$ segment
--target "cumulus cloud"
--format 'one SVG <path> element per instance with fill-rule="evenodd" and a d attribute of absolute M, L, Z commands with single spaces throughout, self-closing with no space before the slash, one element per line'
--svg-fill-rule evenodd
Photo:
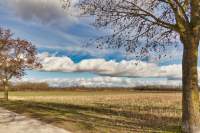
<path fill-rule="evenodd" d="M 66 27 L 66 24 L 73 23 L 76 21 L 77 21 L 77 17 L 75 17 L 78 13 L 79 12 L 77 9 L 71 8 L 68 10 L 64 10 L 62 7 L 63 2 L 60 0 L 8 0 L 6 4 L 17 16 L 24 20 L 39 22 L 44 24 L 59 25 L 56 23 L 63 23 Z"/>
<path fill-rule="evenodd" d="M 69 57 L 65 56 L 60 57 L 52 56 L 51 56 L 47 53 L 43 53 L 38 55 L 38 57 L 43 66 L 42 70 L 45 71 L 51 71 L 72 72 L 92 72 L 101 75 L 115 77 L 165 77 L 171 79 L 180 79 L 182 76 L 181 66 L 180 64 L 176 64 L 164 66 L 160 66 L 154 63 L 151 63 L 133 60 L 128 61 L 124 60 L 117 62 L 113 60 L 107 61 L 104 59 L 85 59 L 78 63 L 74 63 Z"/>
<path fill-rule="evenodd" d="M 70 72 L 75 71 L 75 65 L 73 61 L 69 58 L 65 56 L 66 57 L 61 57 L 49 56 L 48 53 L 43 53 L 39 55 L 39 59 L 43 66 L 43 70 L 46 71 L 59 71 Z"/>
<path fill-rule="evenodd" d="M 130 87 L 155 85 L 164 85 L 169 86 L 167 85 L 174 86 L 180 86 L 181 84 L 181 80 L 170 80 L 158 79 L 154 80 L 137 78 L 132 78 L 114 77 L 105 77 L 99 76 L 101 77 L 87 78 L 81 78 L 71 79 L 67 78 L 61 79 L 63 78 L 44 79 L 39 80 L 37 79 L 23 79 L 16 82 L 45 82 L 54 87 L 76 87 L 80 86 L 87 87 Z"/>

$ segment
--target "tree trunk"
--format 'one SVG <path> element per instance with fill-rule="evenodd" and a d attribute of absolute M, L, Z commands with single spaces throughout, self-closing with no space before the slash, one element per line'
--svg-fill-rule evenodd
<path fill-rule="evenodd" d="M 182 132 L 185 133 L 200 133 L 200 121 L 199 104 L 199 100 L 198 81 L 198 73 L 197 69 L 198 59 L 198 41 L 193 41 L 196 39 L 192 39 L 184 38 L 188 40 L 183 41 L 184 45 L 183 57 L 182 64 L 182 73 L 183 77 L 182 82 L 183 87 L 182 104 L 183 111 L 182 114 Z"/>
<path fill-rule="evenodd" d="M 8 88 L 8 83 L 7 80 L 4 84 L 4 98 L 7 102 L 8 100 L 8 94 L 9 86 Z"/>

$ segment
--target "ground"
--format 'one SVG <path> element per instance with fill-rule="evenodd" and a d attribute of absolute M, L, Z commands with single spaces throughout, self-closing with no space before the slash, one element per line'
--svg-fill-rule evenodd
<path fill-rule="evenodd" d="M 113 133 L 117 132 L 124 133 L 133 133 L 131 132 L 140 133 L 148 132 L 169 133 L 175 133 L 180 132 L 181 116 L 181 92 L 147 92 L 133 91 L 127 90 L 123 91 L 111 90 L 113 91 L 106 90 L 108 91 L 57 91 L 35 92 L 10 92 L 10 101 L 7 102 L 3 101 L 0 102 L 0 106 L 13 111 L 44 122 L 62 128 L 66 129 L 69 131 L 77 133 L 109 133 Z"/>
<path fill-rule="evenodd" d="M 37 120 L 26 117 L 27 116 L 20 115 L 16 113 L 6 110 L 2 108 L 0 108 L 0 132 L 3 133 L 71 133 L 63 129 L 53 126 L 49 124 L 44 123 Z"/>

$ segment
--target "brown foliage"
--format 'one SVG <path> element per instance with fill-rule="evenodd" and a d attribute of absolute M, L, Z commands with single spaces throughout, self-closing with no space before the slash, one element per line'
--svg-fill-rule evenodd
<path fill-rule="evenodd" d="M 36 53 L 37 54 L 35 46 L 33 45 L 29 42 L 18 38 L 16 40 L 13 36 L 13 33 L 9 30 L 7 30 L 0 28 L 0 79 L 2 82 L 6 82 L 12 78 L 14 78 L 12 77 L 18 78 L 22 77 L 25 73 L 23 72 L 27 69 L 29 69 L 41 67 L 41 65 L 38 61 L 37 63 Z"/>

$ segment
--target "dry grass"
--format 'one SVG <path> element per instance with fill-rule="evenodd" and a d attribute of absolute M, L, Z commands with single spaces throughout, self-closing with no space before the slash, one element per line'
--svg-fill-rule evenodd
<path fill-rule="evenodd" d="M 0 105 L 5 107 L 9 109 L 41 120 L 72 131 L 78 133 L 91 133 L 95 132 L 100 133 L 107 133 L 111 132 L 116 133 L 116 132 L 125 133 L 142 132 L 140 133 L 151 132 L 155 132 L 172 133 L 179 132 L 180 128 L 181 116 L 181 93 L 177 92 L 147 92 L 125 91 L 92 91 L 84 92 L 66 91 L 62 92 L 62 91 L 57 92 L 11 92 L 10 96 L 11 101 L 7 102 L 1 102 Z"/>

